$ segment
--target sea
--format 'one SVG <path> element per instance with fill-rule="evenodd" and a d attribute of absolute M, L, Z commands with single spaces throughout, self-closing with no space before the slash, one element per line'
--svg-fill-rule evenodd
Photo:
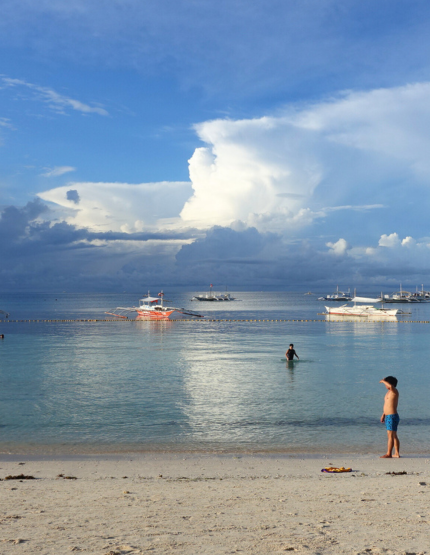
<path fill-rule="evenodd" d="M 156 322 L 116 319 L 104 313 L 117 306 L 135 306 L 140 293 L 5 293 L 0 296 L 0 308 L 10 313 L 9 319 L 0 318 L 0 372 L 0 454 L 21 454 L 46 456 L 145 452 L 325 454 L 345 453 L 384 454 L 386 446 L 386 431 L 380 420 L 386 389 L 379 381 L 389 374 L 398 378 L 400 423 L 398 432 L 402 452 L 424 457 L 430 453 L 430 341 L 430 303 L 394 305 L 412 312 L 393 321 L 329 320 L 322 314 L 325 304 L 317 298 L 325 292 L 230 291 L 233 302 L 206 302 L 190 301 L 196 292 L 172 288 L 165 293 L 173 306 L 185 307 L 202 313 L 204 320 Z M 291 342 L 300 358 L 292 363 L 285 360 L 285 352 Z"/>

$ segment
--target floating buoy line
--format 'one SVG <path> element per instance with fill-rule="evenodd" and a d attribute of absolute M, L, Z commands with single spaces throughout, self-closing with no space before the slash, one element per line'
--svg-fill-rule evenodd
<path fill-rule="evenodd" d="M 114 319 L 40 319 L 12 320 L 8 319 L 2 320 L 1 324 L 12 323 L 130 323 L 153 322 L 161 323 L 170 322 L 183 322 L 216 323 L 228 323 L 232 322 L 247 323 L 313 323 L 317 322 L 328 323 L 376 323 L 415 324 L 429 324 L 430 321 L 402 320 L 393 321 L 366 319 L 359 319 L 356 321 L 337 319 L 246 319 L 199 319 L 160 320 Z"/>

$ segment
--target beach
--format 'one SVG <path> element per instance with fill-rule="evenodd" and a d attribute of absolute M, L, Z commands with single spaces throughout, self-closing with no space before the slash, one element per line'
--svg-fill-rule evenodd
<path fill-rule="evenodd" d="M 430 491 L 430 458 L 409 456 L 400 459 L 382 460 L 376 455 L 291 456 L 285 455 L 225 455 L 178 453 L 141 453 L 115 456 L 76 456 L 72 458 L 33 458 L 2 455 L 0 461 L 1 494 L 0 525 L 0 554 L 63 554 L 73 552 L 103 555 L 153 553 L 209 554 L 246 553 L 366 554 L 370 553 L 419 554 L 429 553 Z M 351 467 L 353 472 L 338 474 L 321 473 L 321 469 L 329 466 Z M 22 474 L 36 479 L 3 479 Z"/>

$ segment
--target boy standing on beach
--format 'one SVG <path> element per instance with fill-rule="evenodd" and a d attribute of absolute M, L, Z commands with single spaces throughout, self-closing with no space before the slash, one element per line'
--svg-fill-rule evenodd
<path fill-rule="evenodd" d="M 391 457 L 399 458 L 400 456 L 399 452 L 400 444 L 397 435 L 397 427 L 400 419 L 397 410 L 399 397 L 399 393 L 396 388 L 398 381 L 394 376 L 388 376 L 379 382 L 384 384 L 388 391 L 385 396 L 384 401 L 383 413 L 381 417 L 381 422 L 385 422 L 387 431 L 388 438 L 387 453 L 379 458 L 393 458 Z M 393 448 L 394 446 L 394 455 L 392 455 Z"/>

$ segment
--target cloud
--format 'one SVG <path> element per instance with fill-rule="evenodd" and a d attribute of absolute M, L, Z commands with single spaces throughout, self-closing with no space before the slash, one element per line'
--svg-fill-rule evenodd
<path fill-rule="evenodd" d="M 189 162 L 190 183 L 165 182 L 133 185 L 125 183 L 73 183 L 38 194 L 43 199 L 68 209 L 76 209 L 76 203 L 67 198 L 67 190 L 77 190 L 80 198 L 79 210 L 69 214 L 67 220 L 74 225 L 115 230 L 134 231 L 151 226 L 170 225 L 208 229 L 216 225 L 227 227 L 239 222 L 263 232 L 281 233 L 291 237 L 303 237 L 311 226 L 319 226 L 329 242 L 340 226 L 352 221 L 360 223 L 360 233 L 372 229 L 376 232 L 399 220 L 399 213 L 416 198 L 422 200 L 414 206 L 414 222 L 402 220 L 400 231 L 420 235 L 419 227 L 430 192 L 427 186 L 430 170 L 427 153 L 430 148 L 430 106 L 427 100 L 430 94 L 430 83 L 364 92 L 350 92 L 310 105 L 285 108 L 279 115 L 240 120 L 222 119 L 203 122 L 195 126 L 196 135 L 205 145 L 196 148 Z M 354 240 L 359 227 L 349 225 L 347 241 Z M 378 220 L 371 212 L 383 209 Z"/>
<path fill-rule="evenodd" d="M 321 265 L 329 267 L 329 256 L 302 242 L 296 244 L 286 243 L 280 235 L 272 233 L 262 233 L 252 227 L 237 232 L 230 228 L 215 226 L 202 237 L 189 244 L 183 245 L 176 255 L 176 274 L 182 283 L 209 283 L 213 281 L 230 285 L 250 286 L 255 284 L 276 286 L 284 288 L 286 283 L 290 285 L 317 280 Z M 322 271 L 327 276 L 327 270 Z"/>
<path fill-rule="evenodd" d="M 288 287 L 298 290 L 310 287 L 314 288 L 331 286 L 336 283 L 343 282 L 352 288 L 357 287 L 364 291 L 398 287 L 399 280 L 413 285 L 427 282 L 430 265 L 430 240 L 417 241 L 409 237 L 407 241 L 399 241 L 396 246 L 389 248 L 377 246 L 350 245 L 343 239 L 328 244 L 328 251 L 316 242 L 312 243 L 308 240 L 289 242 L 279 235 L 268 233 L 261 233 L 254 229 L 239 231 L 224 228 L 214 227 L 202 237 L 190 244 L 183 245 L 176 256 L 176 262 L 178 283 L 207 283 L 214 282 L 247 286 L 256 284 L 276 286 L 281 289 Z"/>
<path fill-rule="evenodd" d="M 421 243 L 423 242 L 418 243 L 415 239 L 410 236 L 405 237 L 402 241 L 397 233 L 393 233 L 389 235 L 384 234 L 380 237 L 378 245 L 382 247 L 393 249 L 394 248 L 403 247 L 412 248 L 423 245 L 428 246 L 428 243 Z"/>
<path fill-rule="evenodd" d="M 321 179 L 322 169 L 317 159 L 307 151 L 303 142 L 303 135 L 282 118 L 264 118 L 239 121 L 217 120 L 196 125 L 197 135 L 209 146 L 196 149 L 189 162 L 190 176 L 194 193 L 185 205 L 181 213 L 181 218 L 186 222 L 209 227 L 213 225 L 230 225 L 233 220 L 241 220 L 250 225 L 261 227 L 270 224 L 268 220 L 264 221 L 265 216 L 284 220 L 284 225 L 299 212 L 308 201 Z"/>
<path fill-rule="evenodd" d="M 415 247 L 417 243 L 416 240 L 409 236 L 402 240 L 402 246 L 411 248 Z"/>
<path fill-rule="evenodd" d="M 135 232 L 144 229 L 164 229 L 177 225 L 179 220 L 178 215 L 184 203 L 191 193 L 191 185 L 187 182 L 166 182 L 135 184 L 121 183 L 108 183 L 72 182 L 65 186 L 52 189 L 38 194 L 40 198 L 68 210 L 67 222 L 74 225 L 94 230 L 108 230 L 130 232 Z M 70 190 L 75 191 L 74 198 L 70 197 Z M 79 197 L 79 206 L 74 200 Z M 182 224 L 181 227 L 190 227 Z"/>
<path fill-rule="evenodd" d="M 83 247 L 89 246 L 92 241 L 97 245 L 103 242 L 107 243 L 117 241 L 136 242 L 154 240 L 160 241 L 187 240 L 195 236 L 195 230 L 165 232 L 161 231 L 128 233 L 120 231 L 94 231 L 83 227 L 79 227 L 63 222 L 52 221 L 53 212 L 39 198 L 22 207 L 8 206 L 0 213 L 0 223 L 1 249 L 17 253 L 16 249 L 21 247 L 28 248 L 57 245 L 70 246 L 81 242 Z"/>
<path fill-rule="evenodd" d="M 44 177 L 57 177 L 65 174 L 71 172 L 76 171 L 76 168 L 69 166 L 59 166 L 51 169 L 41 174 L 40 175 Z"/>
<path fill-rule="evenodd" d="M 423 83 L 401 87 L 364 92 L 349 92 L 328 100 L 294 109 L 290 107 L 278 116 L 241 120 L 223 119 L 205 122 L 195 126 L 197 134 L 206 146 L 197 148 L 189 161 L 189 167 L 193 193 L 181 212 L 181 219 L 195 227 L 228 226 L 238 220 L 263 231 L 294 233 L 318 219 L 334 218 L 335 212 L 350 211 L 368 213 L 367 219 L 375 221 L 370 211 L 390 207 L 392 212 L 381 215 L 381 225 L 386 225 L 390 217 L 397 221 L 399 208 L 412 203 L 415 195 L 425 201 L 416 207 L 417 223 L 421 220 L 419 214 L 429 197 L 430 162 L 427 154 L 430 148 L 430 83 Z"/>
<path fill-rule="evenodd" d="M 75 182 L 40 193 L 40 198 L 68 210 L 66 222 L 91 229 L 133 232 L 146 229 L 193 228 L 207 230 L 214 226 L 229 227 L 254 227 L 262 233 L 270 232 L 293 238 L 303 238 L 311 232 L 323 237 L 322 244 L 336 242 L 341 230 L 344 241 L 352 245 L 363 240 L 369 244 L 394 224 L 402 235 L 421 236 L 427 217 L 426 206 L 430 200 L 430 166 L 427 153 L 430 149 L 430 105 L 427 100 L 430 94 L 430 83 L 364 92 L 349 92 L 315 104 L 285 108 L 279 115 L 240 120 L 222 119 L 204 122 L 195 126 L 197 136 L 205 145 L 196 148 L 189 162 L 190 182 L 165 182 L 140 184 Z M 79 206 L 68 195 L 69 190 L 76 190 L 80 200 Z M 404 218 L 406 208 L 415 217 Z M 343 252 L 339 244 L 333 252 Z"/>
<path fill-rule="evenodd" d="M 183 246 L 176 256 L 176 260 L 180 263 L 195 261 L 202 263 L 209 261 L 214 262 L 225 262 L 231 260 L 252 261 L 256 256 L 261 259 L 263 251 L 269 246 L 273 249 L 273 244 L 279 242 L 280 237 L 271 233 L 265 234 L 261 234 L 254 228 L 249 228 L 240 232 L 234 231 L 233 229 L 217 226 L 207 231 L 204 237 L 196 239 L 193 243 Z"/>
<path fill-rule="evenodd" d="M 350 205 L 330 207 L 326 207 L 322 209 L 324 213 L 332 212 L 342 210 L 350 210 L 362 212 L 370 210 L 385 208 L 383 204 L 374 204 L 372 205 Z"/>
<path fill-rule="evenodd" d="M 160 276 L 161 266 L 148 258 L 150 253 L 162 248 L 165 277 L 181 283 L 211 280 L 211 273 L 228 283 L 252 282 L 265 284 L 326 282 L 340 275 L 354 283 L 381 283 L 407 276 L 421 283 L 430 268 L 427 225 L 430 196 L 430 166 L 427 155 L 430 148 L 430 83 L 367 92 L 350 92 L 310 105 L 288 107 L 276 115 L 241 120 L 221 119 L 199 123 L 194 129 L 203 145 L 196 148 L 189 162 L 190 182 L 122 183 L 73 182 L 38 194 L 48 204 L 50 211 L 27 226 L 22 245 L 35 244 L 37 237 L 43 238 L 39 246 L 98 252 L 102 259 L 109 250 L 119 265 L 120 249 L 127 253 L 125 266 L 128 279 L 144 271 L 149 276 Z"/>
<path fill-rule="evenodd" d="M 412 288 L 417 284 L 425 283 L 428 279 L 428 273 L 430 269 L 430 238 L 416 239 L 410 236 L 401 239 L 397 232 L 389 234 L 382 234 L 376 245 L 348 245 L 342 256 L 336 258 L 341 262 L 344 272 L 349 266 L 349 272 L 354 278 L 356 284 L 364 284 L 365 287 L 374 284 L 394 286 L 400 282 L 409 283 Z M 332 244 L 328 244 L 329 249 Z"/>
<path fill-rule="evenodd" d="M 28 89 L 34 93 L 34 98 L 43 102 L 53 111 L 60 114 L 66 114 L 66 110 L 71 109 L 86 114 L 93 113 L 107 117 L 108 113 L 104 108 L 97 106 L 91 106 L 80 101 L 61 94 L 50 88 L 33 84 L 21 79 L 16 79 L 3 76 L 1 78 L 4 87 L 13 88 L 18 88 L 23 87 Z"/>
<path fill-rule="evenodd" d="M 430 164 L 425 154 L 430 140 L 427 126 L 430 120 L 430 107 L 428 101 L 430 93 L 430 83 L 418 83 L 389 89 L 378 89 L 366 92 L 351 92 L 346 94 L 344 98 L 338 98 L 330 102 L 319 104 L 299 114 L 296 123 L 302 127 L 322 133 L 327 140 L 366 153 L 374 153 L 403 161 L 418 175 L 424 174 L 428 177 L 430 170 Z"/>
<path fill-rule="evenodd" d="M 278 234 L 259 232 L 255 227 L 238 230 L 216 226 L 202 234 L 194 229 L 179 231 L 146 231 L 131 233 L 119 231 L 96 231 L 53 220 L 54 213 L 38 198 L 21 208 L 10 206 L 2 210 L 0 220 L 0 278 L 4 287 L 10 290 L 18 289 L 39 290 L 58 288 L 70 290 L 121 290 L 139 289 L 142 283 L 193 286 L 214 282 L 236 286 L 265 286 L 296 289 L 309 288 L 326 288 L 340 282 L 365 290 L 397 287 L 400 280 L 405 284 L 425 283 L 430 269 L 430 238 L 417 240 L 409 236 L 392 243 L 391 247 L 364 245 L 347 245 L 343 238 L 335 242 L 327 250 L 308 240 L 290 242 Z M 332 256 L 336 250 L 343 255 Z"/>
<path fill-rule="evenodd" d="M 127 233 L 119 231 L 95 232 L 66 223 L 53 221 L 53 213 L 39 198 L 23 207 L 9 206 L 0 211 L 0 279 L 5 289 L 12 290 L 48 290 L 64 288 L 75 290 L 109 290 L 127 287 L 139 289 L 144 278 L 151 277 L 155 280 L 151 283 L 160 283 L 164 272 L 169 272 L 173 267 L 174 256 L 180 247 L 196 236 L 195 230 Z"/>
<path fill-rule="evenodd" d="M 49 212 L 48 207 L 38 199 L 37 200 L 30 202 L 23 208 L 18 208 L 13 206 L 9 206 L 3 209 L 0 220 L 0 236 L 2 240 L 0 244 L 4 247 L 8 245 L 10 240 L 13 242 L 25 238 L 27 235 L 27 231 L 29 223 L 35 221 L 40 216 Z"/>
<path fill-rule="evenodd" d="M 400 241 L 399 237 L 397 233 L 393 233 L 389 235 L 383 234 L 379 240 L 379 243 L 378 243 L 380 247 L 386 247 L 391 248 L 400 245 Z"/>
<path fill-rule="evenodd" d="M 326 247 L 327 246 L 331 249 L 330 253 L 336 256 L 342 256 L 346 254 L 348 249 L 348 243 L 342 238 L 341 238 L 336 242 L 334 243 L 330 242 L 326 243 Z"/>
<path fill-rule="evenodd" d="M 69 200 L 75 203 L 75 204 L 79 204 L 80 200 L 80 198 L 79 194 L 77 190 L 69 190 L 68 192 L 67 190 L 66 196 L 67 200 Z"/>

